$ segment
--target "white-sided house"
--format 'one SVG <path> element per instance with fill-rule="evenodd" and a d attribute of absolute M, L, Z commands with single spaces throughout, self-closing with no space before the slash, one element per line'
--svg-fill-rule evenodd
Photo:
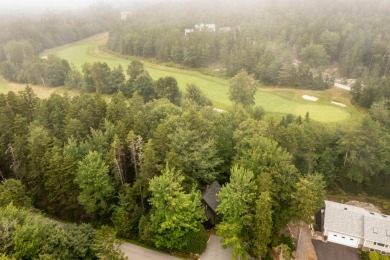
<path fill-rule="evenodd" d="M 368 216 L 366 214 L 364 217 L 364 237 L 363 250 L 374 250 L 380 253 L 390 255 L 390 216 L 378 213 L 370 212 Z"/>
<path fill-rule="evenodd" d="M 324 226 L 324 236 L 327 236 L 328 241 L 355 248 L 361 248 L 364 250 L 376 251 L 380 253 L 390 255 L 390 216 L 372 212 L 360 207 L 352 206 L 329 201 L 325 201 Z"/>

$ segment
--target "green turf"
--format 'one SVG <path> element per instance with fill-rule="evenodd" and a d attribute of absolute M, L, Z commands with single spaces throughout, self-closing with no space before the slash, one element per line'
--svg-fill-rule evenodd
<path fill-rule="evenodd" d="M 11 89 L 10 85 L 0 76 L 0 93 L 6 93 L 10 91 Z"/>
<path fill-rule="evenodd" d="M 330 104 L 330 100 L 322 100 L 321 98 L 315 102 L 304 100 L 298 95 L 281 93 L 258 90 L 255 96 L 256 104 L 263 106 L 266 112 L 273 114 L 285 114 L 290 113 L 304 116 L 308 111 L 312 119 L 323 122 L 334 122 L 343 121 L 358 113 L 354 108 L 343 108 Z M 167 76 L 172 76 L 177 79 L 180 89 L 184 90 L 188 83 L 195 83 L 213 102 L 216 107 L 225 108 L 230 104 L 228 97 L 228 80 L 205 75 L 197 71 L 186 70 L 159 65 L 149 62 L 143 60 L 144 65 L 150 74 L 154 79 Z M 105 62 L 111 67 L 122 65 L 123 68 L 127 68 L 130 60 L 104 51 L 98 46 L 102 46 L 107 39 L 107 34 L 99 34 L 85 40 L 46 51 L 45 55 L 50 53 L 55 54 L 65 59 L 74 64 L 77 68 L 81 68 L 82 64 L 100 61 Z"/>

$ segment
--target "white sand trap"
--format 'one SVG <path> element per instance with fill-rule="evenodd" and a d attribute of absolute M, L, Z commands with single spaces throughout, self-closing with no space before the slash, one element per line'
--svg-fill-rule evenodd
<path fill-rule="evenodd" d="M 317 101 L 318 99 L 318 98 L 311 96 L 307 95 L 303 95 L 302 98 L 308 100 L 313 101 Z"/>
<path fill-rule="evenodd" d="M 215 108 L 212 109 L 217 112 L 222 113 L 223 113 L 227 111 L 221 109 Z"/>
<path fill-rule="evenodd" d="M 342 107 L 346 107 L 346 105 L 342 103 L 334 101 L 331 101 L 331 103 Z"/>

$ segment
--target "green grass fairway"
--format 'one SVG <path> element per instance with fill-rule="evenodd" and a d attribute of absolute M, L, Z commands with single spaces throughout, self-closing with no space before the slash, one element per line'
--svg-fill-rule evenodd
<path fill-rule="evenodd" d="M 314 92 L 319 99 L 315 102 L 305 100 L 301 98 L 302 93 L 314 93 L 311 91 L 293 90 L 286 94 L 283 89 L 270 90 L 268 89 L 259 89 L 255 96 L 256 104 L 263 106 L 267 113 L 275 116 L 290 113 L 304 116 L 308 111 L 312 119 L 323 122 L 337 122 L 346 120 L 359 113 L 349 104 L 346 108 L 339 107 L 330 103 L 331 99 L 330 92 L 322 91 Z M 202 74 L 200 72 L 169 67 L 142 60 L 143 64 L 153 79 L 168 76 L 172 76 L 177 79 L 180 89 L 183 91 L 188 83 L 195 83 L 213 102 L 216 107 L 225 108 L 231 104 L 228 98 L 228 80 Z M 108 33 L 104 33 L 86 39 L 81 41 L 45 51 L 43 55 L 54 54 L 69 61 L 79 68 L 85 63 L 101 62 L 105 62 L 111 67 L 121 65 L 125 70 L 130 62 L 130 60 L 104 51 L 98 46 L 103 46 L 108 38 Z"/>
<path fill-rule="evenodd" d="M 11 90 L 11 87 L 7 81 L 5 81 L 0 75 L 0 93 L 6 93 Z"/>

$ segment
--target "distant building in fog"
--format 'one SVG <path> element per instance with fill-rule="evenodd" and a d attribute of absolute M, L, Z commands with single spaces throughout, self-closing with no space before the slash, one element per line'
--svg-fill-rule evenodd
<path fill-rule="evenodd" d="M 187 35 L 194 32 L 194 29 L 185 29 L 184 33 L 185 31 L 185 36 L 189 36 Z"/>
<path fill-rule="evenodd" d="M 221 27 L 220 26 L 219 31 L 224 32 L 230 32 L 231 31 L 231 27 Z"/>
<path fill-rule="evenodd" d="M 122 12 L 121 13 L 121 20 L 124 20 L 125 21 L 128 17 L 132 15 L 132 12 L 128 11 L 124 11 Z"/>
<path fill-rule="evenodd" d="M 206 24 L 200 23 L 202 24 L 197 24 L 195 25 L 195 29 L 185 29 L 184 32 L 185 36 L 189 36 L 187 35 L 196 31 L 202 31 L 215 32 L 216 30 L 216 25 L 214 24 Z"/>
<path fill-rule="evenodd" d="M 195 27 L 196 30 L 201 31 L 206 30 L 210 32 L 215 32 L 216 30 L 216 25 L 214 24 L 205 24 L 201 23 L 203 24 L 196 24 Z"/>

